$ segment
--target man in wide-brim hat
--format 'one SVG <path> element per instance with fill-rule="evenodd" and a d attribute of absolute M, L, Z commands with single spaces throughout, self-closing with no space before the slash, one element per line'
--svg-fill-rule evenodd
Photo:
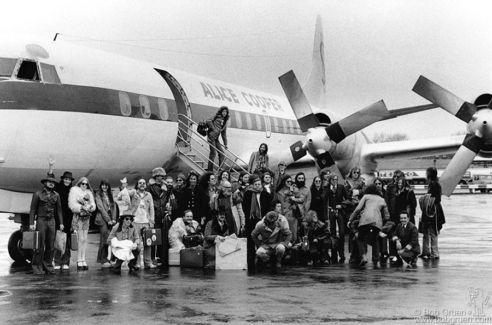
<path fill-rule="evenodd" d="M 55 218 L 58 218 L 60 225 L 60 230 L 64 229 L 60 196 L 54 189 L 56 181 L 53 177 L 48 177 L 41 180 L 44 185 L 44 189 L 33 194 L 30 211 L 30 230 L 35 230 L 39 232 L 39 249 L 34 251 L 34 255 L 31 263 L 34 274 L 44 274 L 43 270 L 48 274 L 55 274 L 54 269 L 52 264 L 54 252 L 55 230 Z M 37 220 L 35 226 L 35 218 L 37 215 Z"/>
<path fill-rule="evenodd" d="M 60 195 L 63 219 L 63 224 L 68 226 L 63 230 L 67 235 L 67 247 L 71 246 L 70 226 L 72 223 L 73 214 L 68 205 L 68 200 L 69 194 L 74 178 L 71 171 L 65 171 L 61 177 L 60 175 L 60 181 L 55 183 L 54 190 Z M 63 254 L 56 249 L 54 254 L 55 270 L 61 269 L 64 270 L 68 270 L 70 265 L 71 253 L 71 249 L 66 249 Z M 55 179 L 53 172 L 53 166 L 56 161 L 53 156 L 48 157 L 49 165 L 49 170 L 47 176 Z M 60 229 L 58 221 L 55 218 L 56 230 Z"/>

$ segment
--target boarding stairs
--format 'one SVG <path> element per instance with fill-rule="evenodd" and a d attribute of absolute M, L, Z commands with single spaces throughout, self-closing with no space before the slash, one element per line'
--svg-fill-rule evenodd
<path fill-rule="evenodd" d="M 197 132 L 197 123 L 185 115 L 179 113 L 178 118 L 178 140 L 176 144 L 178 157 L 187 165 L 201 175 L 206 171 L 209 162 L 210 146 L 206 138 Z M 222 151 L 225 157 L 221 165 L 218 165 L 214 160 L 213 164 L 215 173 L 222 170 L 230 171 L 231 181 L 237 181 L 240 172 L 246 170 L 247 163 L 241 159 L 231 151 L 222 147 Z M 213 147 L 218 151 L 220 149 Z M 216 160 L 218 160 L 218 156 L 217 154 Z"/>

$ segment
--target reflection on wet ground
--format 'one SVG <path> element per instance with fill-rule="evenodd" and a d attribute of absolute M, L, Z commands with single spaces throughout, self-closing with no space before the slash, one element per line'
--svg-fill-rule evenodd
<path fill-rule="evenodd" d="M 95 234 L 89 236 L 90 271 L 77 271 L 74 264 L 69 271 L 60 272 L 53 276 L 26 275 L 24 266 L 12 264 L 7 252 L 8 235 L 18 227 L 12 221 L 5 221 L 0 234 L 0 323 L 19 324 L 45 323 L 50 324 L 74 323 L 95 324 L 107 323 L 184 324 L 233 323 L 316 323 L 333 322 L 338 323 L 413 324 L 418 320 L 442 321 L 452 313 L 464 313 L 475 321 L 479 319 L 475 312 L 469 291 L 472 287 L 483 291 L 483 299 L 491 295 L 490 272 L 492 265 L 492 195 L 462 195 L 443 199 L 447 222 L 439 239 L 441 260 L 419 261 L 416 268 L 386 266 L 376 269 L 370 264 L 366 267 L 354 267 L 347 264 L 324 267 L 284 267 L 279 270 L 264 270 L 256 272 L 236 271 L 219 271 L 173 267 L 165 270 L 147 270 L 129 275 L 125 268 L 119 276 L 97 267 L 95 257 L 99 237 Z M 482 316 L 492 317 L 492 308 L 485 303 Z"/>

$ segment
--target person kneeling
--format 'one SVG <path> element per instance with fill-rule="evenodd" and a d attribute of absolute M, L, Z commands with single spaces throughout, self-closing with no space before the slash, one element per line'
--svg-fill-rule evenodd
<path fill-rule="evenodd" d="M 398 252 L 396 265 L 403 265 L 402 259 L 407 263 L 412 265 L 416 265 L 417 256 L 420 254 L 420 247 L 418 239 L 418 230 L 416 226 L 409 221 L 409 217 L 406 211 L 400 211 L 400 224 L 397 226 L 395 234 L 392 240 L 396 242 L 397 254 Z"/>
<path fill-rule="evenodd" d="M 319 221 L 315 211 L 311 210 L 307 212 L 304 223 L 303 221 L 300 229 L 301 238 L 306 238 L 309 244 L 307 245 L 308 265 L 319 264 L 329 264 L 328 259 L 328 247 L 330 243 L 330 231 L 328 228 L 328 224 Z"/>
<path fill-rule="evenodd" d="M 255 225 L 256 226 L 251 235 L 252 238 L 258 248 L 256 252 L 257 257 L 259 258 L 264 262 L 269 262 L 275 255 L 276 261 L 276 266 L 281 268 L 281 260 L 292 237 L 292 233 L 289 229 L 288 222 L 285 217 L 279 215 L 277 212 L 272 211 L 267 213 L 265 217 Z M 261 235 L 261 241 L 259 238 Z M 270 262 L 272 266 L 274 264 Z"/>
<path fill-rule="evenodd" d="M 121 271 L 121 266 L 124 261 L 128 261 L 128 265 L 130 272 L 135 269 L 137 258 L 141 252 L 138 246 L 141 240 L 137 230 L 133 225 L 134 215 L 131 214 L 131 211 L 125 211 L 119 218 L 119 222 L 112 229 L 108 239 L 108 245 L 111 245 L 112 252 L 117 260 L 113 267 L 116 272 Z"/>

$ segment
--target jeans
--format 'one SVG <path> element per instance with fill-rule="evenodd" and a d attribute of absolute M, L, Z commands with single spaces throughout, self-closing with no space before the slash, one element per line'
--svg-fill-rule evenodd
<path fill-rule="evenodd" d="M 329 211 L 330 232 L 332 236 L 336 236 L 337 223 L 338 225 L 338 231 L 339 235 L 338 246 L 338 252 L 340 259 L 344 259 L 345 257 L 344 253 L 345 239 L 345 220 L 342 213 L 336 213 L 332 211 Z"/>
<path fill-rule="evenodd" d="M 108 236 L 107 235 L 108 230 L 108 226 L 105 221 L 99 228 L 100 230 L 100 241 L 97 258 L 97 263 L 109 263 L 109 261 L 107 257 L 108 255 L 108 245 L 107 240 Z"/>
<path fill-rule="evenodd" d="M 371 225 L 364 225 L 358 227 L 358 234 L 357 243 L 361 260 L 362 256 L 367 254 L 367 245 L 368 239 L 372 239 L 372 261 L 375 263 L 379 262 L 379 244 L 378 237 L 380 229 Z"/>
<path fill-rule="evenodd" d="M 149 266 L 152 264 L 151 253 L 151 246 L 144 246 L 143 241 L 140 247 L 140 251 L 141 253 L 143 249 L 143 256 L 144 266 Z M 150 224 L 148 223 L 133 223 L 133 225 L 141 238 L 142 238 L 142 230 L 143 228 L 150 229 Z M 138 256 L 137 262 L 137 266 L 141 266 L 142 257 L 140 253 Z"/>
<path fill-rule="evenodd" d="M 281 261 L 281 260 L 285 253 L 285 246 L 282 244 L 277 244 L 276 248 L 262 246 L 256 251 L 256 255 L 260 258 L 265 262 L 267 262 L 271 259 L 274 254 L 278 263 L 282 262 Z"/>
<path fill-rule="evenodd" d="M 34 271 L 34 272 L 51 271 L 55 271 L 52 264 L 54 253 L 55 229 L 55 220 L 52 218 L 48 220 L 45 220 L 41 218 L 38 218 L 36 229 L 39 233 L 39 239 L 40 245 L 39 249 L 35 250 L 31 265 Z"/>
<path fill-rule="evenodd" d="M 426 255 L 432 257 L 439 257 L 438 242 L 438 235 L 434 227 L 429 223 L 422 223 L 423 239 L 423 248 L 422 255 Z"/>
<path fill-rule="evenodd" d="M 213 171 L 213 163 L 217 154 L 217 152 L 216 148 L 218 149 L 219 163 L 219 170 L 222 163 L 224 160 L 224 155 L 222 151 L 223 149 L 221 143 L 220 143 L 218 138 L 214 140 L 210 139 L 208 139 L 210 146 L 210 152 L 208 165 L 208 169 L 209 171 Z M 214 149 L 213 145 L 214 146 L 216 147 Z"/>

